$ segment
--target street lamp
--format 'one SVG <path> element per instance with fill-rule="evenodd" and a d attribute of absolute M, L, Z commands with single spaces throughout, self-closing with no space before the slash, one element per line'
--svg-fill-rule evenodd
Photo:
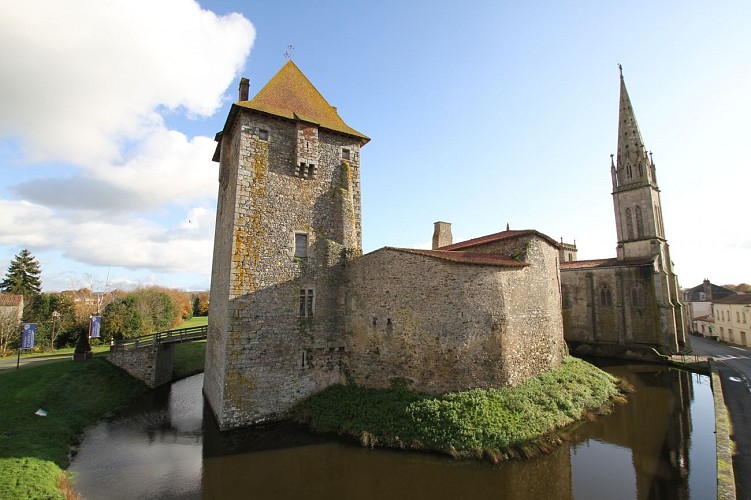
<path fill-rule="evenodd" d="M 54 352 L 55 331 L 55 323 L 56 319 L 60 319 L 61 314 L 57 311 L 56 310 L 51 313 L 52 319 L 52 325 L 51 344 L 51 348 Z"/>

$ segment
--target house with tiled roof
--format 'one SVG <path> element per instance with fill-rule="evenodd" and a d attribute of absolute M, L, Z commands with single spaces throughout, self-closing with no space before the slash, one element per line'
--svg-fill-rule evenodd
<path fill-rule="evenodd" d="M 0 293 L 0 318 L 4 319 L 7 318 L 11 318 L 15 321 L 20 324 L 22 316 L 24 304 L 23 295 L 18 294 Z"/>
<path fill-rule="evenodd" d="M 716 327 L 716 331 L 720 340 L 747 347 L 751 347 L 751 298 L 751 294 L 736 294 L 713 300 L 713 315 Z"/>
<path fill-rule="evenodd" d="M 702 283 L 689 289 L 682 290 L 682 297 L 684 317 L 684 321 L 690 331 L 696 333 L 703 333 L 696 328 L 695 321 L 698 318 L 712 315 L 712 301 L 729 296 L 736 295 L 735 291 L 724 287 L 712 284 L 708 279 L 704 279 Z"/>

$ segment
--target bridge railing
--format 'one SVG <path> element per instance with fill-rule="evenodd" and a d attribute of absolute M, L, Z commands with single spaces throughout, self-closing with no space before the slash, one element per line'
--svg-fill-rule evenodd
<path fill-rule="evenodd" d="M 202 326 L 171 330 L 133 338 L 112 341 L 111 347 L 111 351 L 133 349 L 149 345 L 155 345 L 171 343 L 175 343 L 198 340 L 207 338 L 208 326 Z"/>

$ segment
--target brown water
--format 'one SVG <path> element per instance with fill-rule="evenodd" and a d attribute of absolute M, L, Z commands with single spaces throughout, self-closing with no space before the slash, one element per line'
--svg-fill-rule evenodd
<path fill-rule="evenodd" d="M 69 470 L 77 474 L 76 485 L 86 499 L 182 498 L 321 499 L 633 499 L 716 499 L 714 422 L 712 396 L 707 377 L 648 365 L 616 365 L 605 369 L 632 382 L 637 391 L 628 404 L 597 421 L 582 424 L 572 432 L 574 441 L 534 460 L 508 462 L 498 466 L 470 461 L 458 462 L 440 456 L 364 448 L 350 442 L 312 435 L 288 423 L 220 434 L 209 414 L 204 417 L 201 374 L 153 392 L 88 432 Z"/>

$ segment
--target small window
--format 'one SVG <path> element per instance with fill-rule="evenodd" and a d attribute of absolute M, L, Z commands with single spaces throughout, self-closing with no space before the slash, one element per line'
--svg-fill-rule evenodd
<path fill-rule="evenodd" d="M 603 285 L 600 290 L 600 305 L 603 307 L 612 307 L 612 294 L 610 290 L 607 285 Z"/>
<path fill-rule="evenodd" d="M 294 256 L 297 258 L 308 258 L 308 235 L 303 233 L 295 233 L 295 251 Z"/>
<path fill-rule="evenodd" d="M 343 148 L 342 151 L 342 159 L 345 160 L 350 160 L 350 150 L 346 148 Z"/>
<path fill-rule="evenodd" d="M 299 317 L 312 317 L 314 309 L 314 293 L 313 289 L 300 289 L 299 306 Z"/>
<path fill-rule="evenodd" d="M 268 130 L 264 129 L 258 129 L 258 138 L 263 141 L 268 141 L 269 137 L 269 133 Z"/>

